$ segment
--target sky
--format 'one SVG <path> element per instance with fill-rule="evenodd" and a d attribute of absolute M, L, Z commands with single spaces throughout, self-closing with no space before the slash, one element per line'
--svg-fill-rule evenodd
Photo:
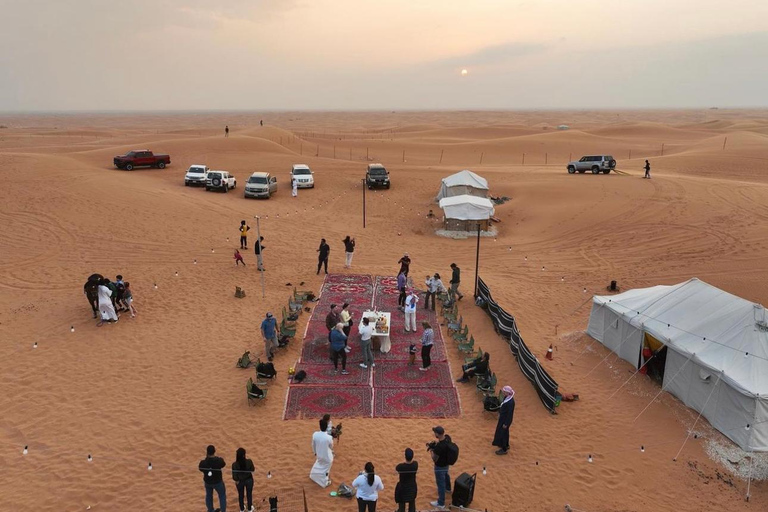
<path fill-rule="evenodd" d="M 3 27 L 0 31 L 0 111 L 207 110 L 309 110 L 641 108 L 768 107 L 768 0 L 135 0 L 0 0 Z"/>

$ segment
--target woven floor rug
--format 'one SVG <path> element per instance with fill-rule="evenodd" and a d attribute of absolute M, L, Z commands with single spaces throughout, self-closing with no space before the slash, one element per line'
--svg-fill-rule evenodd
<path fill-rule="evenodd" d="M 284 419 L 319 419 L 327 412 L 337 419 L 355 417 L 372 417 L 372 389 L 367 386 L 325 386 L 291 385 L 288 392 Z"/>
<path fill-rule="evenodd" d="M 420 370 L 420 361 L 413 365 L 409 365 L 407 361 L 385 361 L 377 363 L 374 372 L 373 384 L 375 388 L 384 387 L 393 387 L 418 388 L 422 387 L 437 388 L 453 388 L 453 380 L 450 372 L 450 368 L 447 362 L 434 362 L 427 371 Z"/>
<path fill-rule="evenodd" d="M 373 413 L 374 417 L 389 418 L 443 418 L 460 416 L 460 405 L 457 393 L 455 388 L 384 388 L 376 387 L 374 391 L 374 400 Z"/>
<path fill-rule="evenodd" d="M 295 386 L 322 385 L 340 386 L 344 387 L 349 386 L 365 386 L 370 387 L 370 370 L 364 370 L 356 363 L 352 363 L 348 357 L 347 368 L 349 375 L 344 375 L 340 373 L 334 373 L 334 368 L 332 363 L 326 359 L 322 364 L 300 362 L 296 368 L 296 372 L 304 370 L 308 376 L 300 383 L 291 383 Z M 341 369 L 341 363 L 339 360 L 339 369 Z"/>

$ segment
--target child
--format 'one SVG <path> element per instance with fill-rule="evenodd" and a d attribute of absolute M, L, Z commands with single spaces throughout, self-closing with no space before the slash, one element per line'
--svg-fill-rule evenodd
<path fill-rule="evenodd" d="M 416 346 L 415 344 L 410 344 L 409 351 L 409 365 L 414 365 L 415 363 L 415 359 L 417 351 Z"/>
<path fill-rule="evenodd" d="M 246 267 L 246 263 L 245 263 L 243 258 L 239 251 L 240 250 L 235 249 L 234 256 L 234 258 L 236 262 L 236 266 L 238 266 L 240 262 L 241 263 Z"/>
<path fill-rule="evenodd" d="M 133 299 L 132 294 L 130 287 L 130 282 L 124 282 L 124 291 L 122 301 L 125 307 L 125 311 L 129 311 L 131 313 L 131 317 L 135 318 L 137 312 L 136 308 L 132 304 Z"/>

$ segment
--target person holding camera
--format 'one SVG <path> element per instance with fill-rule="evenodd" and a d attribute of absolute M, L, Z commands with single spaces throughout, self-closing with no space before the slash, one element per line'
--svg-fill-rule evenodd
<path fill-rule="evenodd" d="M 431 456 L 434 463 L 434 469 L 438 495 L 438 499 L 429 503 L 435 510 L 448 510 L 445 506 L 445 498 L 446 492 L 451 492 L 451 481 L 449 471 L 451 464 L 455 462 L 452 458 L 453 444 L 449 435 L 445 434 L 445 429 L 441 426 L 437 426 L 432 429 L 437 440 L 427 443 L 427 451 L 431 453 Z"/>

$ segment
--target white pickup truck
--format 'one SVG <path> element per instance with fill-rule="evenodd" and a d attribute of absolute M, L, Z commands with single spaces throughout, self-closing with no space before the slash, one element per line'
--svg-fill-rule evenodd
<path fill-rule="evenodd" d="M 184 182 L 185 186 L 205 186 L 206 182 L 207 174 L 210 170 L 207 166 L 198 164 L 193 164 L 187 170 L 184 178 Z"/>

